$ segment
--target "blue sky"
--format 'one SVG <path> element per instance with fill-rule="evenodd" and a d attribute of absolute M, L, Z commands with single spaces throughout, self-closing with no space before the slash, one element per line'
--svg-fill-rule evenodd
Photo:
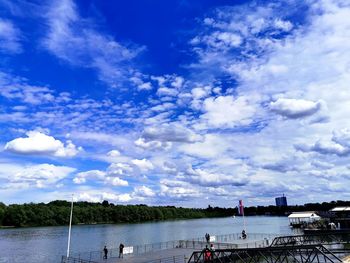
<path fill-rule="evenodd" d="M 208 205 L 235 206 L 238 199 L 244 199 L 248 205 L 274 204 L 274 197 L 286 194 L 290 204 L 348 199 L 350 142 L 349 111 L 350 48 L 347 43 L 350 35 L 350 4 L 342 0 L 302 1 L 185 1 L 135 1 L 18 1 L 0 0 L 0 200 L 6 203 L 45 202 L 57 199 L 68 199 L 73 192 L 77 200 L 99 201 L 106 200 L 122 204 L 176 205 L 190 207 L 204 207 Z"/>

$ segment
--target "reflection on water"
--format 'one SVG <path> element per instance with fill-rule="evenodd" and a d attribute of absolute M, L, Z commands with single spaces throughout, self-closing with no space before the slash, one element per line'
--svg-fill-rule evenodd
<path fill-rule="evenodd" d="M 204 236 L 208 231 L 211 235 L 218 234 L 240 233 L 242 230 L 243 222 L 241 217 L 231 218 L 221 218 L 155 222 L 136 224 L 100 225 L 85 225 L 73 226 L 72 230 L 71 251 L 76 252 L 94 251 L 102 249 L 105 244 L 109 248 L 118 247 L 120 242 L 129 245 L 152 243 L 174 240 L 195 238 Z M 44 227 L 12 229 L 4 229 L 0 230 L 0 263 L 7 262 L 21 262 L 35 263 L 39 262 L 52 263 L 60 262 L 60 257 L 66 253 L 67 246 L 68 226 L 60 227 Z M 246 217 L 247 233 L 255 233 L 291 234 L 287 217 L 276 217 L 258 216 L 256 217 Z"/>

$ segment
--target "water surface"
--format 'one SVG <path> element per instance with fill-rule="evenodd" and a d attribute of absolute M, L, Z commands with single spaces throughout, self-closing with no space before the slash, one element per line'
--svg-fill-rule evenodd
<path fill-rule="evenodd" d="M 83 225 L 73 226 L 72 230 L 71 249 L 72 252 L 81 252 L 101 250 L 105 244 L 110 248 L 118 247 L 120 242 L 122 242 L 127 245 L 133 245 L 144 244 L 183 239 L 190 239 L 204 236 L 207 232 L 213 235 L 220 235 L 234 233 L 241 233 L 243 226 L 243 221 L 241 217 L 231 218 L 233 217 L 225 218 L 200 219 L 169 221 L 141 223 L 139 224 L 97 225 Z M 6 229 L 0 229 L 0 262 L 23 263 L 23 262 L 32 263 L 44 262 L 47 263 L 59 263 L 62 255 L 66 253 L 67 246 L 68 226 L 61 226 L 59 227 L 45 227 Z M 287 217 L 254 216 L 256 217 L 245 217 L 247 233 L 291 234 L 291 230 L 289 227 Z"/>

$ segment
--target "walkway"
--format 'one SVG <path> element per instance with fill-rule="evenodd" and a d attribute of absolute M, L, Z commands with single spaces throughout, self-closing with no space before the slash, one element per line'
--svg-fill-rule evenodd
<path fill-rule="evenodd" d="M 113 257 L 106 260 L 100 260 L 96 262 L 103 263 L 141 263 L 145 262 L 166 263 L 186 263 L 192 254 L 194 249 L 178 248 L 174 248 L 172 249 L 168 249 L 150 252 L 142 253 L 144 254 L 133 255 L 127 256 L 123 258 Z"/>

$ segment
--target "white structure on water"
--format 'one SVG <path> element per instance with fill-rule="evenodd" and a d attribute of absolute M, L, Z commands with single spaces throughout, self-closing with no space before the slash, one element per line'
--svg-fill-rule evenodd
<path fill-rule="evenodd" d="M 289 221 L 291 226 L 295 227 L 299 227 L 303 225 L 308 225 L 306 224 L 312 223 L 321 219 L 320 215 L 319 217 L 315 212 L 294 212 L 288 216 Z"/>

